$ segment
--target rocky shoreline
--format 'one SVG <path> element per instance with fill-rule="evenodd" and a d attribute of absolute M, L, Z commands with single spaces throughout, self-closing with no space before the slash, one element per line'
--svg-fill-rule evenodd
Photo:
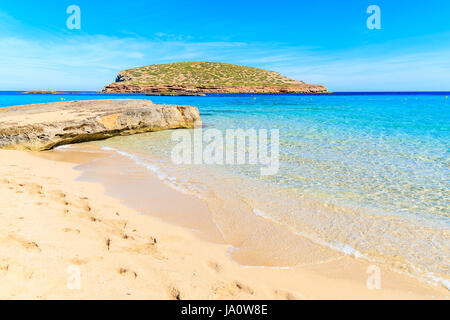
<path fill-rule="evenodd" d="M 137 99 L 111 99 L 109 100 L 94 100 L 48 103 L 0 108 L 0 148 L 9 149 L 37 151 L 46 150 L 62 145 L 104 139 L 119 135 L 127 135 L 167 129 L 186 128 L 193 128 L 202 124 L 198 109 L 192 106 L 168 105 L 156 105 L 149 100 Z"/>
<path fill-rule="evenodd" d="M 205 85 L 197 86 L 175 85 L 140 85 L 121 82 L 116 82 L 106 86 L 101 92 L 106 93 L 115 93 L 119 94 L 124 93 L 140 93 L 160 95 L 201 95 L 211 93 L 219 93 L 223 94 L 230 93 L 252 93 L 256 94 L 261 93 L 327 93 L 329 92 L 325 86 L 308 84 L 279 86 L 225 86 Z"/>

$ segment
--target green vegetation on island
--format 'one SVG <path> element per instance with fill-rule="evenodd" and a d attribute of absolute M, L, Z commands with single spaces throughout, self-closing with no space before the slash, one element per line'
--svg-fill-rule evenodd
<path fill-rule="evenodd" d="M 220 86 L 269 86 L 292 85 L 302 85 L 304 82 L 291 79 L 274 72 L 256 68 L 230 64 L 226 63 L 206 62 L 180 62 L 176 63 L 151 65 L 125 70 L 119 73 L 117 81 L 126 81 L 131 84 L 140 85 L 169 85 L 174 84 L 178 85 L 195 86 L 211 85 Z"/>
<path fill-rule="evenodd" d="M 200 95 L 212 93 L 315 93 L 323 93 L 328 92 L 326 86 L 310 84 L 283 76 L 276 72 L 255 68 L 225 63 L 207 62 L 180 62 L 176 63 L 151 65 L 121 71 L 116 78 L 115 82 L 104 87 L 102 92 L 109 93 L 144 93 L 150 95 Z"/>

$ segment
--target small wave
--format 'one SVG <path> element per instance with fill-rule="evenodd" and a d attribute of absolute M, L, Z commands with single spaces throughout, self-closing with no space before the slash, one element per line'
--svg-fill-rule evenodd
<path fill-rule="evenodd" d="M 346 255 L 353 256 L 356 258 L 363 258 L 364 256 L 357 250 L 350 246 L 346 244 L 335 241 L 331 242 L 333 243 L 327 243 L 327 245 L 333 249 L 334 249 L 343 253 Z"/>
<path fill-rule="evenodd" d="M 61 145 L 54 148 L 56 150 L 61 150 L 73 148 L 72 147 L 71 145 Z"/>
<path fill-rule="evenodd" d="M 298 231 L 286 225 L 283 225 L 295 234 L 299 235 L 308 239 L 318 244 L 326 246 L 332 249 L 342 253 L 348 256 L 352 256 L 356 258 L 362 258 L 368 261 L 376 262 L 371 259 L 367 257 L 360 252 L 354 248 L 344 243 L 336 241 L 331 241 L 331 242 L 318 239 L 307 234 Z M 414 275 L 410 274 L 411 276 L 416 277 L 420 280 L 424 281 L 433 285 L 439 285 L 444 287 L 448 290 L 450 290 L 450 280 L 442 278 L 437 276 L 432 273 L 425 273 L 418 269 L 413 266 L 410 266 L 418 273 Z M 257 216 L 279 224 L 283 224 L 276 219 L 272 217 L 267 213 L 259 209 L 254 208 L 253 211 Z M 403 273 L 398 271 L 396 272 Z"/>
<path fill-rule="evenodd" d="M 270 216 L 263 211 L 255 208 L 254 210 L 253 208 L 253 211 L 257 216 L 267 219 L 274 221 Z"/>
<path fill-rule="evenodd" d="M 353 256 L 356 258 L 365 258 L 364 255 L 357 250 L 350 246 L 346 244 L 335 241 L 329 242 L 319 239 L 298 231 L 289 226 L 282 223 L 265 212 L 259 209 L 254 208 L 253 210 L 254 214 L 260 217 L 271 221 L 272 222 L 283 225 L 293 233 L 301 236 L 321 245 L 323 245 L 349 256 Z"/>
<path fill-rule="evenodd" d="M 114 148 L 104 146 L 101 150 L 111 151 L 133 160 L 137 164 L 144 167 L 148 170 L 156 174 L 159 180 L 168 186 L 177 191 L 187 195 L 191 195 L 196 196 L 201 199 L 204 199 L 203 195 L 205 192 L 206 187 L 204 186 L 185 181 L 180 181 L 175 177 L 170 176 L 164 172 L 157 166 L 148 162 L 133 154 L 128 153 Z"/>
<path fill-rule="evenodd" d="M 434 275 L 429 273 L 429 274 L 425 275 L 431 280 L 432 283 L 437 284 L 444 286 L 447 290 L 450 290 L 450 280 L 445 279 L 435 276 Z"/>
<path fill-rule="evenodd" d="M 81 148 L 74 144 L 69 144 L 67 145 L 63 145 L 53 148 L 53 150 L 57 150 L 62 152 L 67 151 L 72 151 L 86 153 L 90 153 L 97 154 L 102 153 L 102 150 L 95 149 L 91 149 Z"/>
<path fill-rule="evenodd" d="M 155 173 L 159 179 L 163 181 L 166 179 L 170 178 L 169 176 L 162 171 L 156 166 L 147 163 L 142 160 L 137 156 L 114 148 L 103 146 L 101 150 L 112 151 L 123 156 L 128 158 L 132 160 L 137 164 L 145 167 L 149 170 Z"/>
<path fill-rule="evenodd" d="M 422 268 L 414 267 L 416 266 L 411 266 L 412 268 L 418 276 L 419 280 L 424 281 L 430 284 L 435 285 L 441 286 L 445 288 L 450 291 L 450 280 L 438 276 L 431 272 L 424 272 Z"/>

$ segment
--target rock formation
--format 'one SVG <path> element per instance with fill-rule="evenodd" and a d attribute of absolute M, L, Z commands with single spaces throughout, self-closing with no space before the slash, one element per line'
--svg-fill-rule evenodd
<path fill-rule="evenodd" d="M 60 145 L 103 139 L 119 135 L 126 135 L 167 129 L 186 128 L 191 128 L 202 125 L 198 109 L 192 106 L 166 105 L 157 105 L 148 100 L 138 99 L 115 99 L 113 100 L 94 100 L 59 102 L 0 108 L 0 148 L 38 151 L 47 150 Z"/>
<path fill-rule="evenodd" d="M 119 94 L 126 93 L 144 93 L 150 95 L 200 95 L 208 93 L 272 93 L 324 93 L 328 92 L 325 86 L 317 85 L 312 85 L 308 84 L 293 86 L 225 86 L 203 85 L 195 86 L 173 85 L 143 85 L 124 83 L 113 83 L 105 87 L 101 92 L 108 93 L 115 93 Z"/>

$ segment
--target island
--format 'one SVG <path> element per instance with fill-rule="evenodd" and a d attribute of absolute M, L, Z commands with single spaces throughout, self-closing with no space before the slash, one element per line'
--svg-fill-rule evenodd
<path fill-rule="evenodd" d="M 48 103 L 0 108 L 0 148 L 35 151 L 49 150 L 57 146 L 88 141 L 105 139 L 119 135 L 127 135 L 168 129 L 193 128 L 201 125 L 201 120 L 198 109 L 192 106 L 168 105 L 157 105 L 146 99 L 111 99 L 103 100 L 68 101 L 64 102 Z"/>
<path fill-rule="evenodd" d="M 53 90 L 33 90 L 29 91 L 23 92 L 23 94 L 52 94 L 56 95 L 57 94 L 62 94 L 62 92 L 58 92 Z"/>
<path fill-rule="evenodd" d="M 321 85 L 317 85 L 291 79 L 273 71 L 225 63 L 207 62 L 180 62 L 167 64 L 158 64 L 124 70 L 117 75 L 115 82 L 104 87 L 103 93 L 144 93 L 148 95 L 200 95 L 210 93 L 253 93 L 257 94 L 264 93 L 328 93 L 327 87 Z"/>

